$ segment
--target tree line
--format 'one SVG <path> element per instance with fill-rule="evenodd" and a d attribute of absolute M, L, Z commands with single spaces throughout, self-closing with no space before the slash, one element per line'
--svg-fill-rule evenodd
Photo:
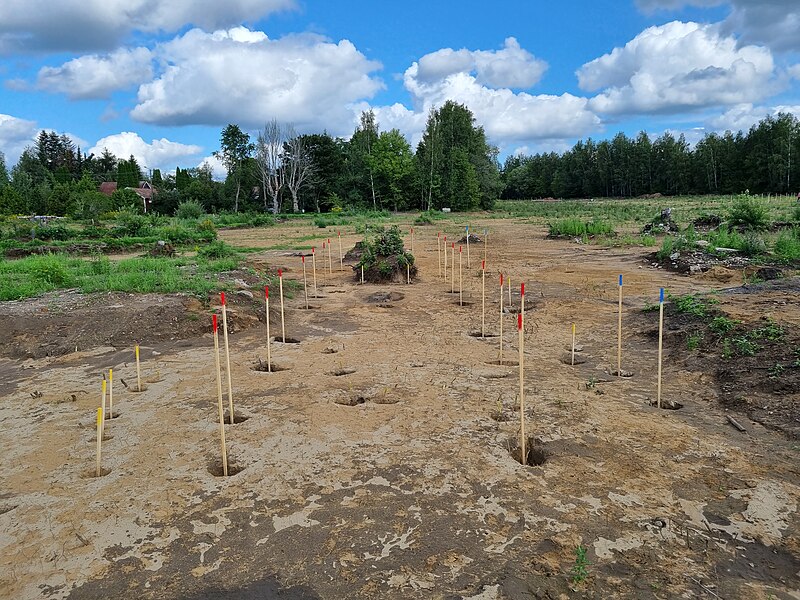
<path fill-rule="evenodd" d="M 510 156 L 500 166 L 497 148 L 488 143 L 484 131 L 466 106 L 450 101 L 430 111 L 421 140 L 415 150 L 397 129 L 381 130 L 373 111 L 365 111 L 349 140 L 324 133 L 298 135 L 291 126 L 271 121 L 253 136 L 231 123 L 220 132 L 220 148 L 215 154 L 228 171 L 224 181 L 217 181 L 208 162 L 194 169 L 176 169 L 175 173 L 145 172 L 134 157 L 118 158 L 106 149 L 98 156 L 85 154 L 66 136 L 43 131 L 9 171 L 0 151 L 0 214 L 53 214 L 88 219 L 126 207 L 141 209 L 141 201 L 132 190 L 146 179 L 157 190 L 150 209 L 163 214 L 173 214 L 181 202 L 195 202 L 208 211 L 326 212 L 344 210 L 437 210 L 447 206 L 455 211 L 490 209 L 496 199 L 626 197 L 657 193 L 670 194 L 791 193 L 800 181 L 800 123 L 791 113 L 765 117 L 746 132 L 707 133 L 692 149 L 684 137 L 666 133 L 652 140 L 644 131 L 632 138 L 621 132 L 608 141 L 580 140 L 569 151 Z M 97 191 L 102 181 L 117 181 L 117 190 L 109 197 Z"/>

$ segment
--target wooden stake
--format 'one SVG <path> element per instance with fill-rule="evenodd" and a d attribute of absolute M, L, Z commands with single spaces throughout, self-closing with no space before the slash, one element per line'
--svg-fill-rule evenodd
<path fill-rule="evenodd" d="M 135 347 L 136 373 L 137 371 L 137 391 L 140 392 L 142 391 L 141 385 L 140 362 L 140 357 L 139 346 L 137 343 Z"/>
<path fill-rule="evenodd" d="M 659 327 L 658 350 L 658 370 L 657 393 L 657 407 L 661 409 L 661 397 L 662 375 L 662 360 L 663 338 L 663 325 L 664 303 L 664 289 L 660 288 L 659 313 Z"/>
<path fill-rule="evenodd" d="M 407 262 L 407 284 L 410 284 L 410 262 Z"/>
<path fill-rule="evenodd" d="M 518 313 L 518 319 L 519 341 L 519 376 L 520 410 L 521 432 L 520 449 L 521 447 L 521 465 L 527 465 L 526 439 L 525 432 L 525 414 L 524 391 L 524 345 L 523 322 L 524 318 L 523 313 Z"/>
<path fill-rule="evenodd" d="M 503 306 L 503 276 L 501 272 L 500 277 L 500 312 L 499 333 L 500 347 L 499 358 L 499 362 L 501 366 L 503 363 L 503 319 L 504 315 Z"/>
<path fill-rule="evenodd" d="M 459 302 L 460 306 L 463 306 L 463 296 L 462 273 L 462 245 L 459 248 Z"/>
<path fill-rule="evenodd" d="M 481 334 L 481 338 L 484 339 L 485 337 L 485 260 L 483 260 L 481 270 L 482 268 L 482 317 Z"/>
<path fill-rule="evenodd" d="M 512 289 L 510 274 L 507 278 L 508 295 L 509 301 L 509 306 L 510 310 L 513 306 L 512 293 L 511 287 Z"/>
<path fill-rule="evenodd" d="M 524 320 L 525 308 L 525 285 L 523 281 L 521 284 L 521 310 L 520 314 L 523 316 L 523 320 Z"/>
<path fill-rule="evenodd" d="M 342 232 L 338 231 L 337 230 L 339 247 L 340 261 L 340 271 L 343 271 L 343 254 L 342 250 L 341 233 Z"/>
<path fill-rule="evenodd" d="M 572 339 L 571 362 L 571 366 L 574 366 L 575 362 L 575 344 L 576 326 L 574 322 L 572 325 Z"/>
<path fill-rule="evenodd" d="M 232 377 L 230 365 L 230 359 L 227 324 L 226 312 L 226 305 L 225 292 L 220 293 L 221 298 L 223 322 L 223 332 L 226 360 L 226 369 L 228 393 L 230 423 L 234 424 L 234 412 L 232 390 Z"/>
<path fill-rule="evenodd" d="M 267 340 L 267 344 L 268 372 L 271 372 L 271 348 L 270 325 L 269 296 L 269 287 L 265 285 L 265 312 L 266 320 Z"/>
<path fill-rule="evenodd" d="M 281 317 L 282 335 L 282 339 L 283 343 L 286 343 L 285 329 L 284 306 L 283 288 L 282 281 L 282 270 L 280 269 L 278 270 L 279 280 L 279 287 L 281 310 Z"/>
<path fill-rule="evenodd" d="M 441 232 L 437 232 L 437 248 L 438 268 L 438 272 L 440 278 L 442 275 L 441 251 Z"/>
<path fill-rule="evenodd" d="M 622 334 L 622 313 L 623 291 L 623 277 L 621 273 L 619 276 L 619 292 L 618 315 L 618 337 L 617 360 L 618 366 L 617 373 L 619 377 L 622 377 L 621 362 Z"/>
<path fill-rule="evenodd" d="M 106 405 L 107 385 L 107 381 L 104 376 L 102 383 L 102 399 L 101 403 L 102 411 L 103 422 L 101 428 L 101 435 L 104 435 L 105 424 L 106 414 Z"/>
<path fill-rule="evenodd" d="M 444 280 L 446 284 L 447 278 L 447 260 L 448 262 L 447 255 L 447 247 L 446 245 L 447 237 L 445 234 L 444 239 L 444 244 L 443 242 L 444 250 L 444 260 L 443 264 L 444 270 Z"/>
<path fill-rule="evenodd" d="M 303 272 L 304 289 L 305 299 L 306 310 L 310 309 L 309 308 L 308 298 L 307 281 L 306 273 L 305 256 L 301 256 Z"/>
<path fill-rule="evenodd" d="M 109 404 L 109 411 L 108 420 L 113 419 L 113 369 L 109 368 L 108 390 Z"/>
<path fill-rule="evenodd" d="M 314 297 L 317 298 L 318 296 L 317 288 L 316 265 L 316 260 L 315 247 L 312 247 L 312 261 L 313 281 Z"/>
<path fill-rule="evenodd" d="M 96 427 L 97 431 L 96 450 L 96 477 L 101 477 L 101 462 L 103 427 L 103 412 L 102 408 L 98 408 L 97 411 Z"/>
<path fill-rule="evenodd" d="M 328 239 L 328 259 L 329 271 L 329 275 L 332 275 L 332 258 L 331 241 L 329 237 Z"/>
<path fill-rule="evenodd" d="M 218 408 L 219 428 L 221 444 L 221 452 L 223 471 L 224 476 L 228 476 L 228 471 L 227 456 L 225 438 L 224 421 L 223 402 L 221 372 L 220 366 L 218 332 L 217 315 L 213 314 L 212 320 L 214 343 L 214 350 L 218 404 Z"/>
<path fill-rule="evenodd" d="M 470 227 L 466 226 L 466 238 L 467 260 L 467 268 L 471 270 L 470 256 L 469 235 L 469 228 Z"/>
<path fill-rule="evenodd" d="M 484 229 L 484 256 L 483 261 L 487 260 L 488 250 L 488 229 Z"/>
<path fill-rule="evenodd" d="M 455 289 L 454 290 L 455 278 L 455 246 L 453 241 L 451 244 L 451 254 L 452 258 L 451 267 L 451 293 L 454 293 Z"/>
<path fill-rule="evenodd" d="M 361 268 L 361 283 L 363 286 L 364 282 L 364 267 L 362 263 Z"/>

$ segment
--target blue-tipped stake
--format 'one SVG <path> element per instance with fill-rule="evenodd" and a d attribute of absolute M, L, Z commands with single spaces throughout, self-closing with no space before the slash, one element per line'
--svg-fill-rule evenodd
<path fill-rule="evenodd" d="M 662 288 L 661 287 L 660 292 L 659 302 L 662 303 L 664 302 L 664 288 Z"/>
<path fill-rule="evenodd" d="M 620 287 L 623 286 L 623 276 L 621 273 L 619 276 L 619 284 L 618 284 Z"/>
<path fill-rule="evenodd" d="M 662 365 L 663 335 L 664 293 L 664 288 L 660 288 L 659 307 L 660 305 L 659 314 L 659 327 L 658 350 L 658 370 L 657 393 L 657 408 L 661 409 Z"/>

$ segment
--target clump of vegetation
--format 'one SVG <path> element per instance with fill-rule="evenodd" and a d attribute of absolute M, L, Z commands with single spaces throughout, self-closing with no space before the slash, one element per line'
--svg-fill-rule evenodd
<path fill-rule="evenodd" d="M 683 313 L 687 313 L 696 317 L 705 318 L 710 314 L 713 305 L 719 302 L 712 298 L 701 298 L 696 295 L 690 294 L 689 295 L 679 296 L 668 295 L 668 299 L 675 307 L 678 312 Z"/>
<path fill-rule="evenodd" d="M 594 220 L 587 222 L 574 218 L 568 218 L 548 223 L 550 237 L 569 237 L 571 238 L 589 236 L 599 236 L 614 235 L 615 232 L 613 227 L 610 223 L 602 221 Z"/>
<path fill-rule="evenodd" d="M 770 224 L 769 211 L 762 203 L 751 196 L 747 195 L 740 195 L 736 200 L 730 209 L 728 215 L 728 222 L 733 226 L 738 227 L 744 230 L 763 230 L 768 228 Z"/>
<path fill-rule="evenodd" d="M 175 216 L 182 219 L 198 219 L 205 215 L 205 210 L 201 204 L 195 201 L 184 201 L 179 204 L 175 212 Z"/>
<path fill-rule="evenodd" d="M 571 570 L 572 579 L 572 583 L 577 585 L 582 583 L 587 579 L 589 562 L 587 556 L 587 548 L 579 544 L 575 549 L 575 554 L 576 558 Z"/>
<path fill-rule="evenodd" d="M 229 258 L 238 255 L 237 251 L 223 241 L 220 240 L 216 240 L 198 249 L 198 256 L 206 259 L 217 260 L 225 258 Z"/>
<path fill-rule="evenodd" d="M 363 266 L 365 280 L 373 282 L 405 281 L 409 270 L 412 279 L 416 276 L 417 270 L 414 257 L 411 253 L 405 250 L 403 240 L 399 229 L 396 225 L 386 229 L 382 229 L 364 240 L 361 247 L 362 252 L 360 260 L 356 266 L 356 278 L 360 280 L 360 270 Z"/>

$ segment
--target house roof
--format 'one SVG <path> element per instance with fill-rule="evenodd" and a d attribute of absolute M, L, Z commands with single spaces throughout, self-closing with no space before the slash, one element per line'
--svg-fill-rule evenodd
<path fill-rule="evenodd" d="M 99 191 L 104 194 L 110 196 L 116 191 L 118 186 L 117 182 L 111 181 L 107 181 L 101 183 L 99 187 Z"/>

